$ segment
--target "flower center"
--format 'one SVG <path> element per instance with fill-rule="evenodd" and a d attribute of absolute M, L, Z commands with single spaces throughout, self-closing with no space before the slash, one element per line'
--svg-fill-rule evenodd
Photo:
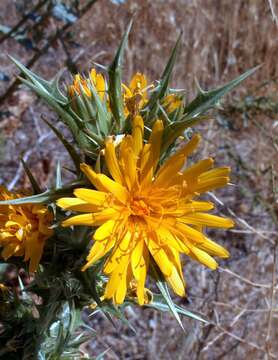
<path fill-rule="evenodd" d="M 130 208 L 132 213 L 132 215 L 139 216 L 150 215 L 150 211 L 149 207 L 145 202 L 144 200 L 140 199 L 133 199 L 130 204 Z"/>

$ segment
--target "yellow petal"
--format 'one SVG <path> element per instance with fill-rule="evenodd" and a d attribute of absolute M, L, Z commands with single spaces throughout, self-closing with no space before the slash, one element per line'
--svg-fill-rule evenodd
<path fill-rule="evenodd" d="M 120 280 L 118 283 L 118 285 L 115 296 L 114 295 L 114 300 L 116 304 L 122 304 L 125 298 L 127 290 L 127 270 L 128 266 L 127 265 L 123 272 L 120 276 Z"/>
<path fill-rule="evenodd" d="M 198 145 L 201 139 L 201 136 L 198 134 L 194 134 L 189 142 L 185 145 L 173 155 L 167 159 L 167 161 L 162 165 L 157 174 L 157 178 L 159 176 L 161 172 L 167 171 L 168 166 L 169 167 L 172 167 L 176 160 L 182 156 L 184 159 L 193 152 L 193 151 Z"/>
<path fill-rule="evenodd" d="M 77 215 L 69 218 L 63 221 L 62 224 L 63 227 L 71 226 L 76 225 L 82 225 L 93 226 L 94 221 L 93 223 L 94 214 L 93 213 L 89 213 L 87 214 Z"/>
<path fill-rule="evenodd" d="M 167 277 L 169 277 L 172 273 L 173 268 L 173 264 L 170 261 L 165 251 L 154 241 L 150 238 L 149 238 L 147 242 L 147 246 L 155 261 L 159 267 L 162 273 Z"/>
<path fill-rule="evenodd" d="M 102 101 L 104 98 L 106 89 L 105 86 L 105 82 L 104 78 L 102 74 L 97 74 L 96 79 L 96 88 L 99 95 Z"/>
<path fill-rule="evenodd" d="M 123 184 L 123 179 L 118 162 L 115 151 L 115 147 L 113 143 L 111 142 L 106 142 L 105 153 L 105 158 L 106 164 L 110 173 L 115 181 L 121 184 Z"/>
<path fill-rule="evenodd" d="M 148 266 L 149 260 L 149 253 L 147 248 L 145 244 L 144 243 L 143 251 L 141 259 L 140 267 L 137 275 L 138 279 L 137 284 L 137 297 L 139 305 L 143 305 L 145 301 L 145 284 Z"/>
<path fill-rule="evenodd" d="M 61 198 L 56 201 L 56 204 L 63 209 L 68 210 L 84 212 L 93 212 L 98 210 L 99 208 L 99 206 L 94 205 L 90 204 L 87 202 L 78 198 L 73 198 L 67 197 L 69 198 Z"/>
<path fill-rule="evenodd" d="M 119 213 L 112 208 L 107 208 L 109 209 L 104 209 L 104 210 L 97 213 L 92 213 L 77 215 L 69 218 L 63 221 L 62 224 L 63 227 L 79 225 L 94 226 L 98 226 L 111 219 L 119 218 Z"/>
<path fill-rule="evenodd" d="M 180 276 L 175 266 L 174 265 L 172 272 L 172 274 L 168 277 L 166 279 L 167 281 L 173 289 L 175 293 L 179 296 L 184 297 L 185 295 L 185 287 L 183 279 Z"/>
<path fill-rule="evenodd" d="M 177 232 L 177 236 L 178 236 L 180 240 L 184 240 L 185 244 L 188 245 L 188 243 L 187 239 L 194 243 L 194 242 L 199 243 L 199 242 L 202 243 L 204 242 L 204 236 L 202 233 L 195 229 L 189 226 L 184 223 L 179 222 L 181 221 L 182 221 L 180 217 L 178 222 L 176 223 L 174 231 L 176 230 Z M 184 239 L 182 238 L 187 237 Z"/>
<path fill-rule="evenodd" d="M 97 73 L 95 68 L 92 68 L 90 72 L 90 78 L 93 83 L 96 83 L 96 77 Z"/>
<path fill-rule="evenodd" d="M 123 83 L 122 82 L 122 86 L 124 90 L 124 96 L 127 98 L 131 98 L 133 95 L 132 91 L 127 87 L 129 86 L 127 86 Z"/>
<path fill-rule="evenodd" d="M 199 178 L 200 181 L 205 181 L 212 178 L 221 177 L 229 177 L 229 176 L 231 169 L 228 167 L 223 167 L 221 168 L 216 168 L 205 172 L 200 175 Z"/>
<path fill-rule="evenodd" d="M 166 167 L 164 167 L 162 171 L 160 171 L 154 182 L 154 186 L 157 187 L 167 187 L 170 183 L 172 181 L 173 177 L 181 168 L 184 164 L 185 158 L 183 155 L 181 155 L 175 159 L 175 161 L 170 164 Z"/>
<path fill-rule="evenodd" d="M 107 193 L 90 189 L 83 188 L 79 188 L 74 190 L 74 195 L 78 198 L 90 204 L 95 206 L 95 208 L 103 207 L 103 206 L 107 205 Z"/>
<path fill-rule="evenodd" d="M 126 203 L 129 196 L 129 194 L 126 188 L 120 184 L 114 181 L 105 175 L 103 174 L 97 174 L 97 178 L 102 187 L 108 192 L 112 193 L 120 202 L 125 204 Z"/>
<path fill-rule="evenodd" d="M 177 207 L 177 209 L 170 209 L 163 212 L 164 216 L 167 215 L 175 216 L 179 217 L 186 214 L 194 212 L 203 211 L 208 211 L 213 209 L 214 207 L 213 203 L 209 202 L 196 201 L 192 201 L 187 203 L 186 203 Z"/>
<path fill-rule="evenodd" d="M 174 94 L 168 94 L 163 100 L 162 104 L 166 111 L 166 112 L 170 114 L 183 104 L 182 100 L 178 98 L 179 97 Z"/>
<path fill-rule="evenodd" d="M 138 156 L 140 153 L 142 149 L 143 145 L 144 127 L 144 123 L 142 117 L 138 115 L 134 118 L 133 122 L 132 131 L 132 136 L 134 144 L 133 146 L 133 150 L 136 156 Z"/>
<path fill-rule="evenodd" d="M 219 177 L 215 178 L 209 178 L 208 180 L 202 181 L 201 181 L 197 184 L 193 186 L 192 185 L 191 191 L 201 193 L 216 189 L 224 186 L 228 184 L 229 180 L 229 178 L 227 177 Z"/>
<path fill-rule="evenodd" d="M 108 253 L 114 245 L 115 244 L 115 240 L 113 239 L 109 239 L 108 241 L 104 242 L 95 242 L 90 251 L 87 257 L 87 263 L 83 266 L 82 271 L 84 271 Z"/>
<path fill-rule="evenodd" d="M 132 92 L 133 92 L 137 89 L 143 90 L 144 89 L 147 87 L 147 81 L 146 77 L 142 74 L 138 72 L 132 77 L 132 78 L 129 86 Z"/>
<path fill-rule="evenodd" d="M 212 158 L 207 158 L 209 159 L 204 159 L 198 162 L 192 166 L 186 169 L 183 173 L 183 179 L 190 182 L 195 182 L 198 180 L 198 176 L 209 169 L 210 168 L 211 168 L 214 162 Z"/>
<path fill-rule="evenodd" d="M 115 220 L 109 220 L 106 222 L 97 229 L 94 234 L 94 240 L 99 241 L 101 241 L 111 236 L 111 233 L 112 235 L 115 224 Z"/>
<path fill-rule="evenodd" d="M 151 184 L 153 176 L 153 166 L 152 168 L 153 163 L 152 158 L 152 152 L 151 145 L 149 144 L 145 144 L 143 148 L 141 156 L 140 171 L 140 183 L 142 188 L 147 187 Z"/>
<path fill-rule="evenodd" d="M 191 225 L 199 225 L 218 228 L 230 228 L 234 226 L 234 222 L 230 219 L 228 218 L 224 218 L 214 215 L 202 213 L 197 213 L 196 211 L 196 213 L 186 215 L 186 216 L 182 217 L 181 221 Z"/>
<path fill-rule="evenodd" d="M 153 126 L 151 134 L 148 142 L 151 146 L 152 158 L 152 162 L 153 172 L 155 172 L 158 163 L 160 158 L 160 154 L 161 144 L 164 127 L 163 122 L 160 120 L 156 120 Z"/>
<path fill-rule="evenodd" d="M 141 264 L 144 264 L 143 253 L 143 249 L 145 245 L 144 241 L 143 239 L 139 239 L 136 245 L 132 251 L 131 258 L 131 264 L 133 273 L 136 280 L 139 280 L 141 272 L 140 271 L 141 266 L 144 266 Z"/>
<path fill-rule="evenodd" d="M 92 167 L 84 163 L 83 162 L 80 166 L 81 171 L 83 172 L 90 181 L 98 190 L 102 191 L 107 192 L 106 188 L 102 185 L 97 176 L 98 175 L 92 168 Z"/>
<path fill-rule="evenodd" d="M 118 288 L 119 290 L 116 300 L 116 303 L 122 303 L 119 301 L 124 298 L 126 291 L 126 274 L 128 263 L 128 258 L 122 258 L 119 264 L 112 273 L 106 286 L 105 292 L 104 297 L 105 295 L 105 298 L 109 299 L 113 298 L 117 293 Z"/>
<path fill-rule="evenodd" d="M 29 271 L 34 273 L 37 269 L 42 255 L 44 245 L 44 241 L 39 240 L 39 233 L 37 232 L 33 232 L 33 233 L 29 235 L 26 239 L 25 244 L 25 254 L 24 261 L 26 261 L 30 259 L 29 266 Z"/>
<path fill-rule="evenodd" d="M 95 88 L 101 100 L 103 100 L 105 93 L 105 81 L 103 75 L 99 73 L 98 74 L 94 68 L 90 71 L 90 80 L 92 84 Z"/>
<path fill-rule="evenodd" d="M 193 252 L 192 253 L 191 257 L 195 258 L 196 260 L 213 270 L 215 270 L 218 266 L 217 262 L 209 255 L 205 252 L 201 250 L 196 247 L 193 246 L 189 249 Z"/>
<path fill-rule="evenodd" d="M 179 241 L 179 240 L 172 231 L 165 226 L 160 225 L 157 229 L 156 231 L 162 243 L 175 249 L 181 252 L 187 252 L 187 249 L 184 244 Z"/>
<path fill-rule="evenodd" d="M 227 258 L 230 256 L 228 251 L 223 247 L 207 238 L 206 238 L 205 242 L 201 244 L 198 244 L 198 248 L 205 251 L 206 252 L 211 255 L 220 257 L 221 258 Z"/>
<path fill-rule="evenodd" d="M 137 160 L 136 156 L 133 151 L 129 148 L 126 148 L 121 150 L 121 167 L 122 171 L 125 175 L 125 181 L 126 185 L 129 190 L 132 190 L 135 184 L 138 185 L 137 168 L 136 164 Z"/>
<path fill-rule="evenodd" d="M 119 265 L 123 258 L 128 258 L 129 260 L 130 251 L 133 249 L 130 249 L 130 243 L 131 235 L 129 231 L 125 231 L 121 238 L 116 245 L 115 245 L 112 253 L 107 260 L 104 266 L 103 270 L 105 274 L 109 274 L 114 271 L 116 271 L 116 269 Z"/>

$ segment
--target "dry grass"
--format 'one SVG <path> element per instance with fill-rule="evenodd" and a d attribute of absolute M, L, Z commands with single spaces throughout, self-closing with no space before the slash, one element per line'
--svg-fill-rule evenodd
<path fill-rule="evenodd" d="M 148 309 L 128 309 L 127 315 L 137 332 L 136 336 L 131 330 L 120 324 L 118 329 L 113 329 L 110 324 L 99 316 L 91 319 L 92 325 L 100 332 L 98 338 L 86 346 L 94 356 L 110 347 L 104 359 L 226 359 L 274 359 L 278 357 L 277 328 L 278 323 L 277 274 L 276 248 L 278 239 L 277 212 L 278 133 L 277 108 L 278 49 L 277 44 L 277 29 L 267 0 L 176 0 L 130 1 L 118 6 L 107 0 L 99 0 L 84 17 L 71 28 L 73 40 L 80 46 L 68 45 L 69 52 L 79 71 L 85 71 L 91 66 L 93 61 L 108 64 L 130 17 L 134 15 L 134 25 L 126 55 L 125 72 L 127 80 L 135 70 L 145 72 L 150 79 L 157 79 L 179 32 L 183 30 L 181 50 L 172 85 L 187 89 L 189 98 L 194 95 L 194 78 L 198 79 L 202 87 L 207 88 L 220 84 L 236 76 L 245 70 L 258 64 L 264 64 L 262 68 L 228 99 L 225 109 L 215 114 L 214 119 L 199 127 L 204 139 L 199 157 L 213 156 L 219 165 L 231 165 L 233 187 L 216 193 L 219 212 L 234 217 L 238 227 L 228 232 L 210 232 L 212 236 L 231 251 L 231 259 L 221 262 L 219 271 L 211 272 L 186 259 L 185 276 L 187 280 L 188 302 L 176 300 L 187 308 L 200 313 L 210 321 L 208 327 L 187 319 L 183 319 L 186 331 L 185 336 L 170 315 L 156 313 Z M 59 158 L 65 163 L 66 159 L 55 141 L 39 123 L 40 113 L 49 111 L 23 88 L 7 100 L 2 111 L 10 110 L 11 114 L 2 116 L 0 126 L 6 138 L 6 151 L 0 165 L 1 175 L 0 181 L 6 181 L 12 187 L 24 184 L 22 171 L 16 164 L 21 153 L 27 157 L 30 165 L 41 177 L 44 183 L 51 183 L 52 170 Z M 58 69 L 65 66 L 66 56 L 61 42 L 57 41 L 56 45 L 40 58 L 34 69 L 48 78 L 53 76 Z M 10 38 L 2 44 L 1 59 L 1 70 L 11 75 L 15 70 L 4 56 L 7 52 L 25 61 L 32 55 Z M 0 23 L 7 25 L 15 24 L 17 15 L 13 3 L 2 0 L 7 6 Z M 51 18 L 47 24 L 46 35 L 54 31 L 56 27 L 62 25 Z M 30 153 L 26 152 L 31 143 L 34 150 Z M 271 2 L 274 14 L 276 4 Z M 43 141 L 38 144 L 37 137 Z"/>

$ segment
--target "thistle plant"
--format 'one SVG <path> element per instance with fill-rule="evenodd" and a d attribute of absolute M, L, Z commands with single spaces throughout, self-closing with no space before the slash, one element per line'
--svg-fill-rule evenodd
<path fill-rule="evenodd" d="M 170 87 L 170 81 L 180 42 L 179 38 L 159 80 L 151 83 L 142 73 L 135 73 L 128 84 L 122 82 L 122 66 L 127 39 L 131 28 L 130 24 L 110 66 L 90 69 L 88 74 L 73 74 L 72 83 L 61 89 L 59 73 L 51 82 L 43 79 L 25 67 L 17 59 L 12 59 L 21 71 L 20 79 L 53 109 L 72 134 L 73 142 L 67 140 L 54 124 L 43 118 L 62 143 L 72 159 L 74 180 L 64 186 L 61 182 L 61 169 L 58 165 L 56 186 L 44 192 L 27 166 L 24 167 L 32 185 L 33 194 L 11 193 L 1 187 L 0 218 L 1 275 L 0 298 L 0 316 L 2 328 L 0 357 L 14 359 L 76 359 L 79 345 L 95 334 L 81 319 L 81 313 L 86 307 L 89 312 L 100 311 L 113 323 L 113 316 L 126 322 L 124 311 L 125 306 L 147 306 L 163 311 L 169 309 L 182 327 L 181 314 L 206 323 L 200 316 L 174 304 L 167 285 L 180 297 L 186 297 L 186 288 L 183 273 L 183 257 L 189 257 L 213 270 L 217 268 L 216 258 L 228 258 L 229 251 L 206 236 L 205 227 L 231 228 L 234 221 L 210 213 L 215 206 L 201 197 L 207 192 L 229 184 L 230 167 L 214 168 L 212 157 L 191 164 L 190 157 L 200 144 L 201 136 L 195 132 L 189 139 L 185 131 L 207 117 L 206 112 L 216 106 L 220 98 L 257 70 L 251 69 L 222 87 L 208 91 L 200 90 L 193 102 L 187 103 L 184 94 Z M 24 282 L 19 275 L 19 289 L 8 284 L 5 274 L 10 266 L 18 272 L 22 267 L 31 276 Z M 157 293 L 149 291 L 148 287 L 153 281 L 157 286 Z"/>

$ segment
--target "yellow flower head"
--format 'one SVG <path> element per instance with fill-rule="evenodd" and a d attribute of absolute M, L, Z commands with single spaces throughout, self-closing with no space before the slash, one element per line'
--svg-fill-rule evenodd
<path fill-rule="evenodd" d="M 125 136 L 117 149 L 111 140 L 106 142 L 105 151 L 106 165 L 113 179 L 101 173 L 97 173 L 88 165 L 82 164 L 81 169 L 97 190 L 82 188 L 74 190 L 75 198 L 62 198 L 56 203 L 65 210 L 79 211 L 85 213 L 68 218 L 63 222 L 63 226 L 82 225 L 97 227 L 93 237 L 94 243 L 87 258 L 87 262 L 83 269 L 85 270 L 105 255 L 108 255 L 103 270 L 109 277 L 104 296 L 118 304 L 122 303 L 130 286 L 136 282 L 138 302 L 144 304 L 145 295 L 144 286 L 150 259 L 154 260 L 168 282 L 179 296 L 185 296 L 180 254 L 184 253 L 212 269 L 216 269 L 217 264 L 212 255 L 224 258 L 230 256 L 224 248 L 210 240 L 202 231 L 203 227 L 230 228 L 234 223 L 229 219 L 206 213 L 214 207 L 210 202 L 197 200 L 198 196 L 207 191 L 226 185 L 229 180 L 229 168 L 212 168 L 213 160 L 208 158 L 184 169 L 186 159 L 198 145 L 201 136 L 195 134 L 190 141 L 161 165 L 159 165 L 163 128 L 163 123 L 159 119 L 155 122 L 148 142 L 144 144 L 144 125 L 141 116 L 136 116 L 133 121 L 132 134 Z"/>
<path fill-rule="evenodd" d="M 124 84 L 122 84 L 124 91 L 123 95 L 124 97 L 125 110 L 125 114 L 127 117 L 130 113 L 132 116 L 137 115 L 139 111 L 147 102 L 147 81 L 146 77 L 142 74 L 140 73 L 136 73 L 132 78 L 130 82 L 129 87 Z"/>
<path fill-rule="evenodd" d="M 182 106 L 183 102 L 182 101 L 179 97 L 174 94 L 168 94 L 163 100 L 162 104 L 166 112 L 169 114 L 173 112 L 178 108 Z"/>
<path fill-rule="evenodd" d="M 85 79 L 79 74 L 75 75 L 74 79 L 73 84 L 69 86 L 68 90 L 69 92 L 69 96 L 72 98 L 77 95 L 81 95 L 82 94 L 81 89 L 82 88 L 85 93 L 87 97 L 91 97 L 91 94 L 90 85 L 93 85 L 101 99 L 102 100 L 104 99 L 106 88 L 105 81 L 103 75 L 99 73 L 98 74 L 94 68 L 90 72 L 89 78 L 85 78 Z"/>
<path fill-rule="evenodd" d="M 53 220 L 53 216 L 44 205 L 37 204 L 28 204 L 24 205 L 0 205 L 0 248 L 2 248 L 1 255 L 5 260 L 12 256 L 24 256 L 24 261 L 30 260 L 29 265 L 29 271 L 32 272 L 36 271 L 41 258 L 45 241 L 48 238 L 53 234 L 53 230 L 49 228 Z M 8 191 L 4 187 L 0 187 L 0 200 L 7 200 L 19 198 L 24 195 L 14 194 Z"/>

